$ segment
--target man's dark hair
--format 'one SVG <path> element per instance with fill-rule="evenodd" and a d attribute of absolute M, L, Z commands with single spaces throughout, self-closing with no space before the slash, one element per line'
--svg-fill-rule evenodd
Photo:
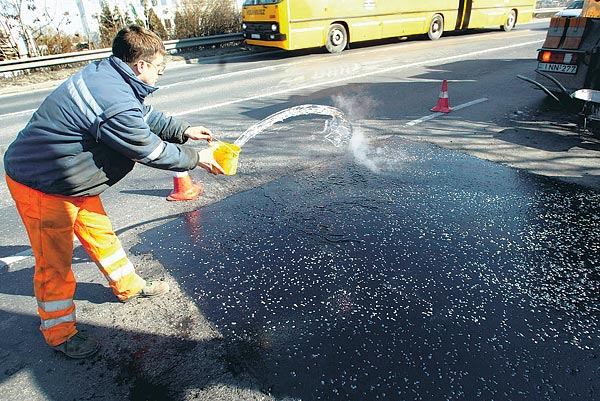
<path fill-rule="evenodd" d="M 112 54 L 126 63 L 136 62 L 141 59 L 150 60 L 158 53 L 165 55 L 166 51 L 163 43 L 159 36 L 153 32 L 137 25 L 131 25 L 122 29 L 118 32 L 113 40 L 112 47 Z"/>

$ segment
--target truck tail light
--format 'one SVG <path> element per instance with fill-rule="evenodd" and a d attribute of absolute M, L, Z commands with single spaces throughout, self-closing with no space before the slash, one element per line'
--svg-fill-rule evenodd
<path fill-rule="evenodd" d="M 551 52 L 553 51 L 540 51 L 538 54 L 538 61 L 546 63 L 571 64 L 577 64 L 577 53 Z"/>

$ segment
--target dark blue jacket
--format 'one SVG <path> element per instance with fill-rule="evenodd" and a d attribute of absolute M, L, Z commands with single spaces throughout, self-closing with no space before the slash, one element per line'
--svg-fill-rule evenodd
<path fill-rule="evenodd" d="M 109 59 L 92 63 L 60 85 L 44 101 L 25 127 L 7 149 L 4 156 L 5 172 L 15 181 L 45 193 L 72 196 L 86 196 L 99 194 L 125 176 L 137 162 L 156 168 L 175 171 L 185 171 L 193 169 L 198 163 L 197 149 L 181 145 L 188 139 L 183 134 L 190 124 L 166 116 L 143 103 L 146 96 L 158 89 L 139 80 L 130 67 L 113 55 Z"/>

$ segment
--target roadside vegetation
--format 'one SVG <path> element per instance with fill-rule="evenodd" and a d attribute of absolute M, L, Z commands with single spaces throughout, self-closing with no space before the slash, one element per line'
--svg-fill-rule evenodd
<path fill-rule="evenodd" d="M 110 48 L 113 36 L 123 27 L 132 24 L 138 24 L 155 32 L 164 40 L 172 40 L 239 32 L 241 23 L 241 13 L 235 0 L 182 0 L 177 2 L 177 8 L 171 12 L 171 18 L 160 18 L 152 6 L 157 4 L 157 0 L 139 0 L 139 7 L 122 8 L 118 6 L 110 6 L 116 2 L 103 1 L 100 14 L 94 16 L 98 23 L 98 31 L 85 37 L 65 33 L 72 17 L 68 12 L 63 15 L 52 15 L 48 9 L 40 9 L 41 5 L 38 0 L 0 0 L 0 61 L 67 53 L 91 49 Z M 0 74 L 0 86 L 23 85 L 55 79 L 62 80 L 88 62 L 56 66 L 11 73 Z M 204 48 L 184 49 L 186 53 L 194 53 L 203 52 Z M 36 19 L 27 18 L 32 15 L 37 15 Z M 230 43 L 222 46 L 232 46 Z"/>
<path fill-rule="evenodd" d="M 67 12 L 62 15 L 56 15 L 46 8 L 40 8 L 40 2 L 36 0 L 0 0 L 0 60 L 15 59 L 65 53 L 87 49 L 108 48 L 116 32 L 126 25 L 137 24 L 152 30 L 164 40 L 179 39 L 227 33 L 239 32 L 241 23 L 241 14 L 237 7 L 235 0 L 183 0 L 176 3 L 178 7 L 170 13 L 171 18 L 157 16 L 153 6 L 157 0 L 139 0 L 138 8 L 131 7 L 110 6 L 111 2 L 103 1 L 100 14 L 94 16 L 98 23 L 99 32 L 89 33 L 87 37 L 82 37 L 78 34 L 70 35 L 64 32 L 74 17 Z M 36 15 L 35 19 L 31 20 L 31 15 Z"/>

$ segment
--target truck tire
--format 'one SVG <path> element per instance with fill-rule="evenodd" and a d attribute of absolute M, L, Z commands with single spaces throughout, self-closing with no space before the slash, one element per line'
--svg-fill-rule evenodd
<path fill-rule="evenodd" d="M 330 26 L 327 34 L 326 45 L 326 49 L 331 53 L 338 53 L 343 51 L 346 47 L 348 43 L 348 35 L 346 29 L 343 25 L 334 23 Z"/>

